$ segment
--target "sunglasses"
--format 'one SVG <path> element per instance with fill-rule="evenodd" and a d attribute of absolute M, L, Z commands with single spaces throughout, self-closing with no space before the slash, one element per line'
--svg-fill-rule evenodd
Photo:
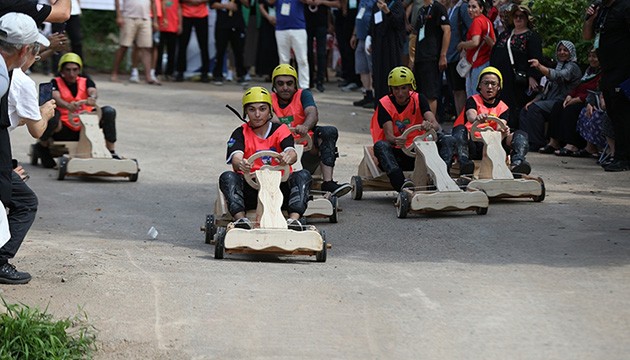
<path fill-rule="evenodd" d="M 527 16 L 524 14 L 516 14 L 512 17 L 515 19 L 527 19 Z"/>

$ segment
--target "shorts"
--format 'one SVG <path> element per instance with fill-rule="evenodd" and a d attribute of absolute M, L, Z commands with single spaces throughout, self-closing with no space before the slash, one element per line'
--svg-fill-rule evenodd
<path fill-rule="evenodd" d="M 359 40 L 356 47 L 355 52 L 355 74 L 368 74 L 372 72 L 372 60 L 371 55 L 367 54 L 365 50 L 365 40 Z"/>
<path fill-rule="evenodd" d="M 441 93 L 442 85 L 438 63 L 437 61 L 422 61 L 414 63 L 414 76 L 415 76 L 419 92 L 424 95 L 430 100 L 438 99 Z"/>
<path fill-rule="evenodd" d="M 465 78 L 462 78 L 456 70 L 458 62 L 447 63 L 446 75 L 448 84 L 452 91 L 466 91 L 466 83 Z"/>
<path fill-rule="evenodd" d="M 131 18 L 125 17 L 123 25 L 120 30 L 120 46 L 125 47 L 131 47 L 134 43 L 140 48 L 152 48 L 152 36 L 153 32 L 151 19 Z"/>

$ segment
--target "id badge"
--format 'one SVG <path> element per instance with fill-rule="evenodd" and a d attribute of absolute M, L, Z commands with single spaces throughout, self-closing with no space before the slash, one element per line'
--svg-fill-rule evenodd
<path fill-rule="evenodd" d="M 357 0 L 349 0 L 348 7 L 350 9 L 355 9 L 357 6 Z"/>
<path fill-rule="evenodd" d="M 420 43 L 425 37 L 425 28 L 424 26 L 420 28 L 417 38 L 417 42 Z"/>
<path fill-rule="evenodd" d="M 289 16 L 290 14 L 291 8 L 291 4 L 289 3 L 283 3 L 281 6 L 281 12 L 280 10 L 281 15 L 285 16 Z"/>
<path fill-rule="evenodd" d="M 361 7 L 357 14 L 356 18 L 357 20 L 361 20 L 363 17 L 365 13 L 365 8 L 363 7 Z"/>
<path fill-rule="evenodd" d="M 374 23 L 375 25 L 380 24 L 383 20 L 383 15 L 382 11 L 378 11 L 378 12 L 374 14 Z"/>
<path fill-rule="evenodd" d="M 268 11 L 269 16 L 274 17 L 276 17 L 276 10 L 274 6 L 273 8 L 269 8 Z"/>
<path fill-rule="evenodd" d="M 597 33 L 595 37 L 593 45 L 594 49 L 598 49 L 599 47 L 600 37 L 600 33 Z"/>

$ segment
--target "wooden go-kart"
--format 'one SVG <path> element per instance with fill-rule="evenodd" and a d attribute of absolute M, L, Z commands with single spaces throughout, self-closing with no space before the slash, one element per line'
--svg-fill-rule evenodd
<path fill-rule="evenodd" d="M 416 187 L 410 188 L 404 188 L 399 192 L 395 205 L 398 218 L 405 218 L 410 211 L 423 213 L 441 211 L 451 211 L 474 210 L 479 216 L 487 213 L 489 201 L 487 197 L 482 191 L 472 190 L 462 190 L 456 182 L 449 176 L 446 165 L 440 157 L 436 143 L 437 137 L 435 131 L 431 130 L 422 135 L 415 137 L 412 145 L 401 149 L 409 156 L 415 157 L 414 170 L 410 178 Z"/>
<path fill-rule="evenodd" d="M 283 195 L 280 190 L 280 182 L 288 180 L 289 172 L 289 166 L 271 166 L 267 165 L 252 173 L 245 174 L 245 180 L 249 185 L 258 190 L 258 205 L 256 211 L 248 211 L 246 215 L 255 226 L 255 229 L 246 229 L 236 228 L 228 211 L 223 194 L 219 191 L 215 205 L 215 214 L 206 216 L 206 224 L 200 228 L 205 234 L 206 242 L 215 246 L 215 259 L 223 259 L 225 253 L 231 254 L 240 253 L 249 254 L 254 253 L 261 254 L 304 255 L 315 256 L 317 262 L 326 262 L 327 250 L 330 246 L 326 240 L 325 232 L 317 230 L 313 225 L 303 225 L 303 231 L 288 229 L 286 220 L 281 207 L 283 200 Z M 264 156 L 279 158 L 279 153 L 272 151 L 259 151 L 247 160 L 251 165 L 257 159 Z"/>
<path fill-rule="evenodd" d="M 114 159 L 105 144 L 102 131 L 99 127 L 99 121 L 101 117 L 100 107 L 95 107 L 95 111 L 78 114 L 73 114 L 69 116 L 78 116 L 82 125 L 78 141 L 52 142 L 48 146 L 53 157 L 58 157 L 58 180 L 64 180 L 66 176 L 95 176 L 126 177 L 132 182 L 138 181 L 139 170 L 137 159 Z M 32 165 L 36 165 L 39 159 L 34 145 L 30 147 L 30 160 Z"/>
<path fill-rule="evenodd" d="M 473 177 L 461 177 L 462 183 L 469 189 L 481 190 L 490 198 L 530 198 L 537 202 L 543 201 L 545 197 L 545 186 L 543 180 L 539 177 L 530 176 L 526 174 L 513 174 L 507 164 L 507 155 L 501 144 L 505 133 L 501 131 L 508 127 L 497 117 L 489 116 L 487 120 L 493 120 L 498 126 L 497 131 L 485 124 L 473 123 L 470 133 L 474 141 L 479 141 L 484 143 L 483 157 Z"/>

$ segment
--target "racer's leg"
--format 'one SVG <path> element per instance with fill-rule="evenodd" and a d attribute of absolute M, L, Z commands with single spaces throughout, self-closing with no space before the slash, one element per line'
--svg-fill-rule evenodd
<path fill-rule="evenodd" d="M 404 173 L 397 160 L 392 147 L 388 142 L 380 140 L 374 146 L 374 153 L 379 162 L 379 165 L 384 172 L 388 175 L 391 185 L 397 191 L 399 192 L 405 182 Z"/>
<path fill-rule="evenodd" d="M 115 143 L 117 139 L 116 128 L 115 123 L 116 115 L 116 111 L 112 106 L 108 106 L 101 107 L 102 114 L 101 118 L 99 122 L 99 126 L 103 131 L 106 143 L 106 147 L 115 155 Z"/>
<path fill-rule="evenodd" d="M 459 165 L 460 169 L 460 176 L 466 174 L 472 174 L 474 171 L 474 163 L 470 160 L 469 151 L 469 134 L 467 128 L 463 125 L 459 125 L 452 129 L 452 136 L 455 140 L 456 152 L 458 156 Z"/>
<path fill-rule="evenodd" d="M 245 217 L 246 208 L 244 192 L 244 179 L 241 175 L 232 171 L 227 171 L 222 173 L 219 179 L 219 186 L 221 191 L 225 197 L 228 206 L 228 210 L 235 220 Z"/>
<path fill-rule="evenodd" d="M 330 192 L 334 195 L 341 196 L 351 191 L 351 187 L 348 183 L 338 184 L 333 180 L 333 172 L 336 158 L 338 157 L 338 153 L 336 145 L 338 137 L 338 130 L 332 126 L 317 126 L 313 129 L 320 159 L 320 165 L 324 182 L 322 184 L 322 190 Z"/>
<path fill-rule="evenodd" d="M 287 182 L 288 186 L 282 186 L 283 193 L 285 198 L 285 203 L 289 214 L 289 218 L 297 220 L 303 215 L 306 210 L 309 198 L 312 181 L 311 173 L 305 169 L 302 170 L 292 173 L 289 177 Z"/>
<path fill-rule="evenodd" d="M 513 173 L 529 174 L 531 171 L 531 167 L 529 163 L 524 159 L 529 149 L 529 142 L 527 133 L 521 130 L 517 130 L 517 131 L 510 135 L 512 137 L 507 139 L 507 145 L 511 146 L 511 164 L 510 168 Z"/>

